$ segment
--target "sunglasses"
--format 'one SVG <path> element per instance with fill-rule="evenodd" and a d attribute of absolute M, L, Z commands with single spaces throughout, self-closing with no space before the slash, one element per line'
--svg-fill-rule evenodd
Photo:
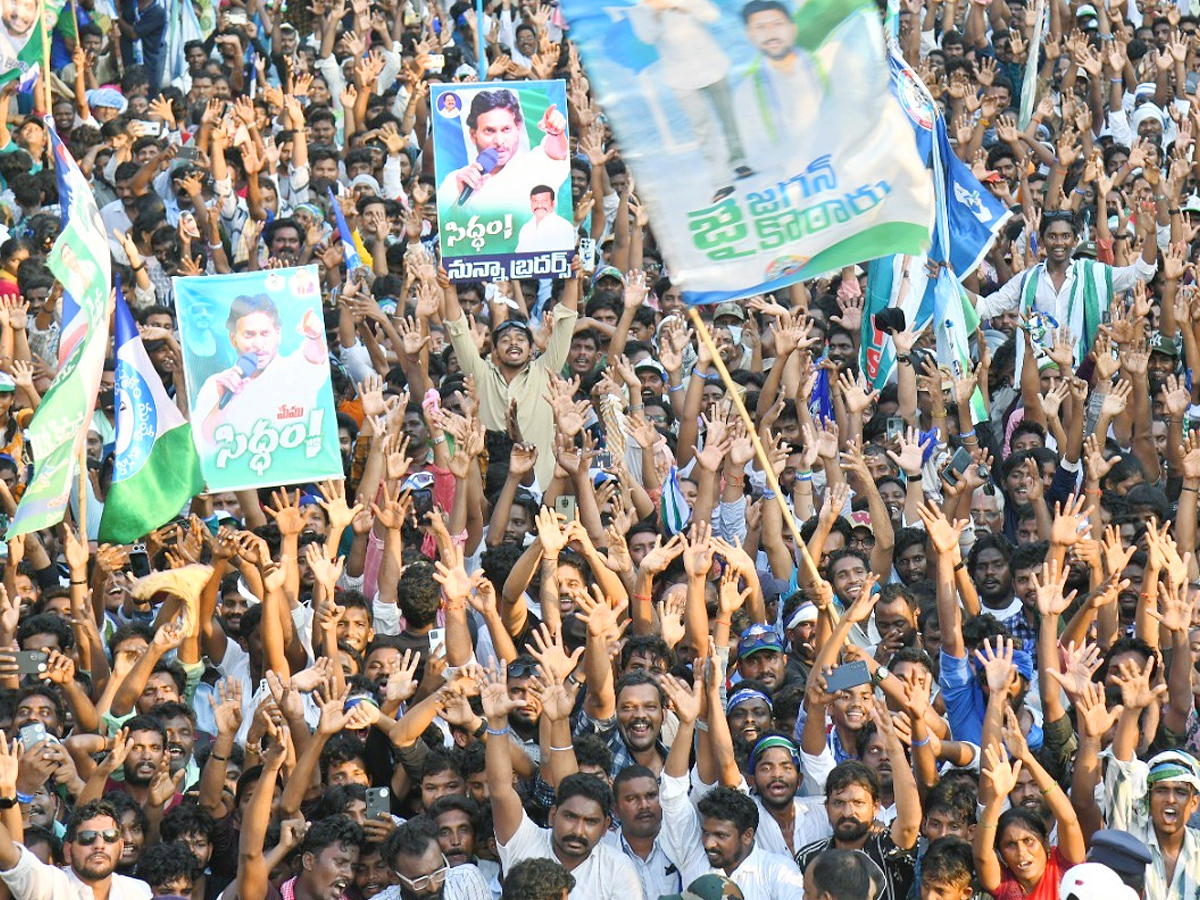
<path fill-rule="evenodd" d="M 428 875 L 422 876 L 415 879 L 410 879 L 398 872 L 396 874 L 401 881 L 408 886 L 410 890 L 419 892 L 433 884 L 443 882 L 449 869 L 449 864 L 443 854 L 442 860 L 443 864 L 441 868 Z"/>
<path fill-rule="evenodd" d="M 89 846 L 95 843 L 97 837 L 102 838 L 105 843 L 113 844 L 119 841 L 121 837 L 120 831 L 116 829 L 108 829 L 103 831 L 89 830 L 79 831 L 72 842 L 81 846 Z"/>
<path fill-rule="evenodd" d="M 507 673 L 508 677 L 520 679 L 531 677 L 537 674 L 537 664 L 531 663 L 513 663 L 508 666 Z"/>

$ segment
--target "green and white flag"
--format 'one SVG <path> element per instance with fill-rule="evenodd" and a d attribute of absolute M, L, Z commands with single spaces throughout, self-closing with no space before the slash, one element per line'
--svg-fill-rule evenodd
<path fill-rule="evenodd" d="M 58 355 L 58 372 L 27 429 L 27 440 L 34 459 L 34 471 L 6 535 L 10 537 L 49 527 L 63 520 L 75 472 L 97 396 L 108 346 L 111 259 L 102 219 L 87 181 L 52 127 L 50 133 L 64 226 L 48 257 L 49 268 L 63 286 L 62 315 Z"/>
<path fill-rule="evenodd" d="M 1034 33 L 1029 46 L 1021 90 L 1018 125 L 1023 130 L 1028 127 L 1037 103 L 1036 97 L 1041 46 L 1048 13 L 1044 0 L 1038 0 Z"/>
<path fill-rule="evenodd" d="M 131 543 L 173 519 L 204 486 L 190 425 L 169 397 L 152 364 L 132 316 L 122 296 L 117 298 L 114 326 L 116 345 L 115 394 L 117 413 L 114 469 L 99 528 L 99 540 L 112 543 Z"/>

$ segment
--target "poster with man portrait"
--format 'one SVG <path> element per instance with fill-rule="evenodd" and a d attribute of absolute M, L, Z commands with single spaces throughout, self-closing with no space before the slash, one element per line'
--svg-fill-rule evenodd
<path fill-rule="evenodd" d="M 432 86 L 433 128 L 440 248 L 444 265 L 452 281 L 566 276 L 578 242 L 573 217 L 565 85 L 563 81 L 436 84 Z"/>
<path fill-rule="evenodd" d="M 174 279 L 193 435 L 208 491 L 219 492 L 343 477 L 317 267 L 313 266 Z"/>
<path fill-rule="evenodd" d="M 714 303 L 753 295 L 887 254 L 918 254 L 928 248 L 933 217 L 932 181 L 916 150 L 911 128 L 889 90 L 887 58 L 879 13 L 871 0 L 564 0 L 560 4 L 585 65 L 593 92 L 609 119 L 667 262 L 672 280 L 689 303 Z"/>

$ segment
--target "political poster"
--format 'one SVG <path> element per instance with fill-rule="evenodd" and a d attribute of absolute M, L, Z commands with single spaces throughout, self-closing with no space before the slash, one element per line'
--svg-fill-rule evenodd
<path fill-rule="evenodd" d="M 565 83 L 561 81 L 433 84 L 431 98 L 440 246 L 443 263 L 452 281 L 567 277 L 578 236 L 573 217 Z"/>
<path fill-rule="evenodd" d="M 610 121 L 669 266 L 672 282 L 680 286 L 686 303 L 713 303 L 773 290 L 799 280 L 892 253 L 919 254 L 928 246 L 933 218 L 933 188 L 903 113 L 888 89 L 888 66 L 880 17 L 873 0 L 610 0 L 561 0 L 573 41 L 578 45 L 594 92 Z"/>
<path fill-rule="evenodd" d="M 217 492 L 343 477 L 316 265 L 306 267 L 174 279 L 193 436 L 208 491 Z"/>

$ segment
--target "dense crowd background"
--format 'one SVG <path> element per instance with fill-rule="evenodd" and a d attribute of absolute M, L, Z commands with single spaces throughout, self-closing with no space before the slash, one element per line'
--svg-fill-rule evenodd
<path fill-rule="evenodd" d="M 1009 0 L 902 0 L 898 47 L 945 111 L 958 155 L 1014 214 L 980 267 L 962 282 L 982 318 L 967 371 L 937 365 L 932 328 L 889 333 L 899 362 L 887 386 L 872 391 L 859 369 L 866 272 L 857 266 L 774 294 L 701 310 L 805 541 L 798 548 L 706 342 L 699 339 L 558 8 L 510 0 L 440 5 L 432 0 L 323 0 L 194 7 L 206 37 L 182 47 L 187 70 L 172 79 L 164 0 L 130 0 L 111 10 L 80 0 L 77 43 L 55 35 L 51 106 L 9 84 L 0 95 L 0 458 L 0 502 L 11 517 L 31 469 L 24 429 L 54 375 L 62 293 L 45 260 L 61 225 L 45 113 L 94 186 L 118 275 L 162 384 L 186 407 L 172 277 L 317 264 L 346 480 L 197 497 L 178 519 L 128 547 L 93 540 L 112 472 L 116 414 L 110 364 L 89 433 L 86 522 L 8 540 L 0 613 L 0 881 L 14 897 L 356 898 L 478 900 L 697 899 L 1200 898 L 1200 626 L 1198 558 L 1200 294 L 1197 289 L 1200 21 L 1189 4 L 1048 2 L 1043 40 L 1033 34 L 1040 5 Z M 431 82 L 566 78 L 575 228 L 599 245 L 599 260 L 562 281 L 451 284 L 439 270 L 428 88 Z M 1068 306 L 1098 271 L 1111 287 L 1098 328 L 1072 329 Z M 749 34 L 790 21 L 791 3 L 755 0 L 742 10 Z M 331 187 L 365 267 L 347 272 L 328 191 Z M 1032 119 L 1017 127 L 1028 53 L 1039 68 Z M 653 10 L 681 11 L 706 0 L 645 0 Z M 970 397 L 980 390 L 987 416 L 972 421 Z M 811 414 L 827 389 L 832 418 Z"/>

